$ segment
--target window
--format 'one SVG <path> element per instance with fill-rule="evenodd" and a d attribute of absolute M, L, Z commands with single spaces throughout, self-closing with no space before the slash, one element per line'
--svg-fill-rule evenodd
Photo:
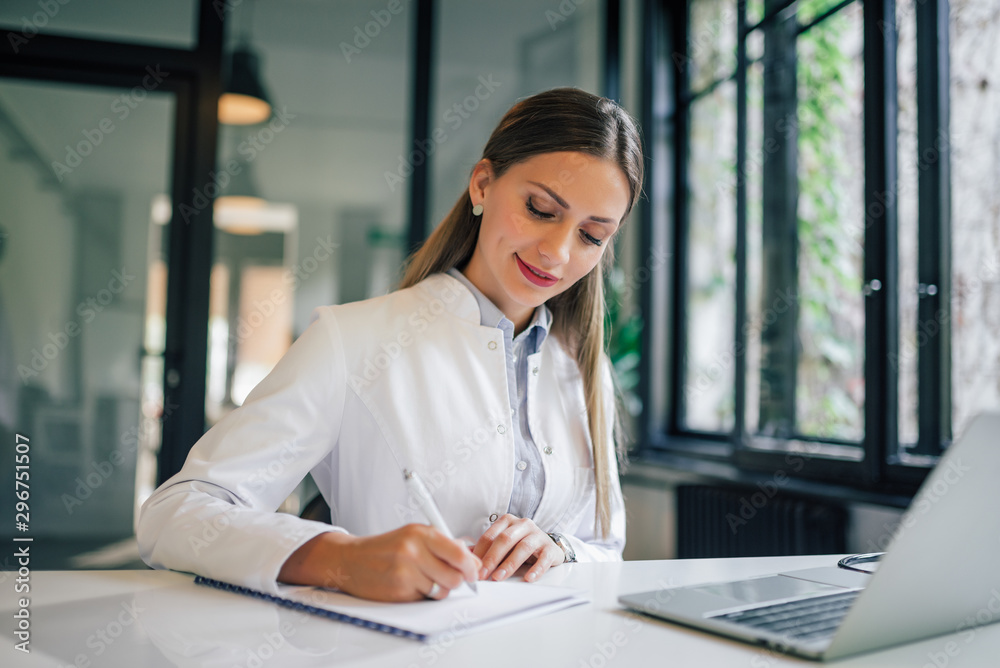
<path fill-rule="evenodd" d="M 674 142 L 652 143 L 653 158 L 673 161 L 662 192 L 653 183 L 650 225 L 669 228 L 674 255 L 665 328 L 647 336 L 668 339 L 666 391 L 656 392 L 658 369 L 651 366 L 646 402 L 656 395 L 663 404 L 645 408 L 666 438 L 650 438 L 651 447 L 725 460 L 741 468 L 774 472 L 793 452 L 807 455 L 795 473 L 861 487 L 913 486 L 974 412 L 997 404 L 1000 346 L 989 318 L 1000 315 L 995 289 L 1000 273 L 998 196 L 987 175 L 997 169 L 995 113 L 998 99 L 988 62 L 996 63 L 1000 10 L 986 0 L 945 3 L 906 1 L 892 3 L 822 0 L 692 0 L 683 7 L 662 2 L 649 18 L 660 47 L 650 46 L 647 79 L 668 87 L 673 104 L 646 102 L 647 137 L 674 136 Z M 648 294 L 646 309 L 664 309 Z M 948 115 L 964 113 L 962 125 Z"/>

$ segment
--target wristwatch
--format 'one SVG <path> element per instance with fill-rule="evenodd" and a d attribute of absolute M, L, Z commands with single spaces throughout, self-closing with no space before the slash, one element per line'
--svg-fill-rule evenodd
<path fill-rule="evenodd" d="M 574 548 L 573 548 L 571 543 L 560 533 L 548 533 L 548 535 L 564 552 L 564 563 L 574 563 L 577 561 Z"/>

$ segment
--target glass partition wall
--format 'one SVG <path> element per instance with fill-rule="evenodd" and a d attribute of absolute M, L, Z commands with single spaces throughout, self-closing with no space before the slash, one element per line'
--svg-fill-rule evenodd
<path fill-rule="evenodd" d="M 27 439 L 30 458 L 30 535 L 46 542 L 33 563 L 37 568 L 74 552 L 76 559 L 62 565 L 88 566 L 87 551 L 131 536 L 136 509 L 155 484 L 155 454 L 159 444 L 159 423 L 164 411 L 162 398 L 167 224 L 158 204 L 169 190 L 175 107 L 174 95 L 146 88 L 116 89 L 0 78 L 0 208 L 3 212 L 0 255 L 0 420 L 5 453 L 12 450 L 17 433 Z M 0 462 L 3 498 L 14 498 L 13 456 Z M 5 536 L 16 529 L 11 522 L 0 529 Z"/>

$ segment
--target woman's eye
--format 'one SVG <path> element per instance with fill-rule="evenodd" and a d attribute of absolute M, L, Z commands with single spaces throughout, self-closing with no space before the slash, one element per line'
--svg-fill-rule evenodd
<path fill-rule="evenodd" d="M 581 233 L 588 243 L 590 243 L 596 246 L 600 246 L 602 244 L 602 240 L 594 237 L 585 231 L 581 230 Z"/>
<path fill-rule="evenodd" d="M 542 218 L 552 218 L 554 214 L 541 211 L 536 208 L 533 203 L 531 198 L 529 197 L 526 204 L 527 208 L 531 214 L 537 217 Z"/>

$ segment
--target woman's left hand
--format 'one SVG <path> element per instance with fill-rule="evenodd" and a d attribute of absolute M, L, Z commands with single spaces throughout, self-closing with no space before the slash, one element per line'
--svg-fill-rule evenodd
<path fill-rule="evenodd" d="M 474 554 L 482 560 L 480 579 L 491 579 L 501 581 L 509 577 L 524 563 L 533 563 L 532 568 L 525 574 L 524 579 L 529 582 L 534 581 L 551 567 L 563 563 L 565 558 L 565 552 L 557 544 L 530 519 L 520 518 L 510 514 L 505 514 L 496 520 L 492 525 L 479 539 L 472 549 Z"/>

